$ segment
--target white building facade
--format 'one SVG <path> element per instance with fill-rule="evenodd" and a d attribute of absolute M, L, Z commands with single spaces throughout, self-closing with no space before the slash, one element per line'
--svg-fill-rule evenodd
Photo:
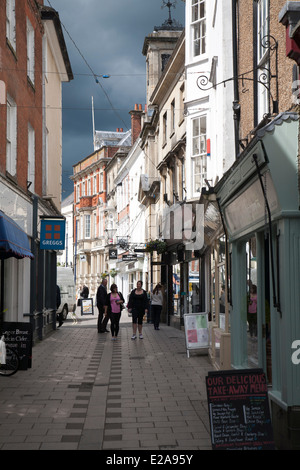
<path fill-rule="evenodd" d="M 185 107 L 186 129 L 186 160 L 187 200 L 204 205 L 204 244 L 199 253 L 199 292 L 198 311 L 208 312 L 211 329 L 210 355 L 213 363 L 218 367 L 230 367 L 230 354 L 224 363 L 220 365 L 220 349 L 225 341 L 229 341 L 229 326 L 225 321 L 225 313 L 220 301 L 223 291 L 227 297 L 225 249 L 226 245 L 226 236 L 216 198 L 212 193 L 212 189 L 234 162 L 235 156 L 233 106 L 234 100 L 232 26 L 232 2 L 228 0 L 186 0 L 186 76 Z"/>

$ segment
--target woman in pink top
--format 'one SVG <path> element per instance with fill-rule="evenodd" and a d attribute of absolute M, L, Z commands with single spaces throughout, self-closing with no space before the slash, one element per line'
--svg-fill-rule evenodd
<path fill-rule="evenodd" d="M 116 284 L 111 284 L 111 292 L 107 296 L 106 304 L 104 310 L 104 315 L 110 318 L 111 322 L 110 329 L 111 327 L 112 340 L 116 340 L 118 335 L 119 329 L 119 325 L 121 314 L 122 308 L 123 310 L 124 299 L 121 293 L 119 292 Z"/>
<path fill-rule="evenodd" d="M 257 336 L 257 289 L 256 285 L 252 284 L 250 291 L 250 298 L 248 308 L 248 316 L 249 330 L 251 337 L 253 336 Z"/>

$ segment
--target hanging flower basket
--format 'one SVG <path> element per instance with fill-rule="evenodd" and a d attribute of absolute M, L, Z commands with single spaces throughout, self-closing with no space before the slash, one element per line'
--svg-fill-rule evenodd
<path fill-rule="evenodd" d="M 162 254 L 166 251 L 167 247 L 167 246 L 166 242 L 158 240 L 150 240 L 146 245 L 146 252 L 150 252 L 151 253 L 155 251 L 158 253 L 156 254 Z"/>
<path fill-rule="evenodd" d="M 104 279 L 108 277 L 109 275 L 106 271 L 105 273 L 101 273 L 101 278 Z"/>
<path fill-rule="evenodd" d="M 111 277 L 115 278 L 115 277 L 117 274 L 117 270 L 113 269 L 109 271 L 111 272 L 109 273 Z"/>

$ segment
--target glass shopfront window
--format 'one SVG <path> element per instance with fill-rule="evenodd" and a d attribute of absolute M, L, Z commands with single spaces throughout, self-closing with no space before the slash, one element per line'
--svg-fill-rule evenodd
<path fill-rule="evenodd" d="M 188 283 L 189 290 L 188 295 L 188 313 L 195 313 L 200 312 L 200 297 L 199 274 L 199 259 L 197 258 L 189 262 Z"/>
<path fill-rule="evenodd" d="M 257 272 L 256 249 L 256 238 L 253 237 L 246 242 L 247 270 L 246 276 L 247 280 L 247 343 L 248 365 L 250 367 L 258 367 L 258 353 L 257 316 L 258 318 L 257 309 Z"/>
<path fill-rule="evenodd" d="M 211 323 L 212 327 L 211 332 L 210 348 L 213 359 L 216 364 L 220 364 L 220 353 L 222 337 L 224 334 L 229 332 L 229 316 L 227 284 L 228 285 L 226 267 L 226 240 L 225 236 L 222 236 L 211 246 L 211 290 L 210 301 Z"/>
<path fill-rule="evenodd" d="M 174 315 L 180 316 L 180 264 L 177 264 L 173 266 L 173 295 Z"/>

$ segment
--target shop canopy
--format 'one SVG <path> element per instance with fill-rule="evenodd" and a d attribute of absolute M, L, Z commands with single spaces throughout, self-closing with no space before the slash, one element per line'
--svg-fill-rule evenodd
<path fill-rule="evenodd" d="M 14 257 L 18 259 L 21 259 L 26 257 L 33 258 L 33 255 L 30 250 L 29 240 L 27 234 L 23 231 L 19 225 L 6 215 L 0 210 L 0 259 L 5 259 L 10 257 Z"/>

